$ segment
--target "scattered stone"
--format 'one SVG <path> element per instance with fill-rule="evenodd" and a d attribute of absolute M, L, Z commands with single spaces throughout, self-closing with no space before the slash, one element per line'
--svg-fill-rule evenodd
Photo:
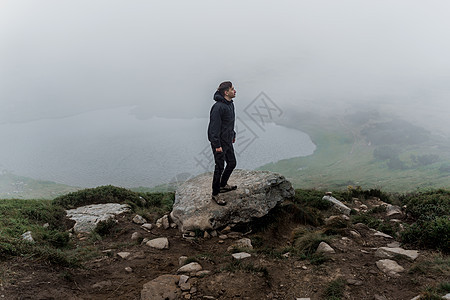
<path fill-rule="evenodd" d="M 212 238 L 213 237 L 217 237 L 218 235 L 217 231 L 215 230 L 214 229 L 211 233 Z"/>
<path fill-rule="evenodd" d="M 131 273 L 133 271 L 131 267 L 125 267 L 125 271 L 129 273 Z"/>
<path fill-rule="evenodd" d="M 168 229 L 170 227 L 170 223 L 169 220 L 168 215 L 164 215 L 164 216 L 157 220 L 156 222 L 156 226 L 157 228 L 161 228 L 161 227 L 165 229 Z"/>
<path fill-rule="evenodd" d="M 210 239 L 211 237 L 211 235 L 206 231 L 204 231 L 204 236 L 202 236 L 206 239 Z"/>
<path fill-rule="evenodd" d="M 196 235 L 197 234 L 193 231 L 190 231 L 189 234 L 190 237 L 195 237 Z"/>
<path fill-rule="evenodd" d="M 130 252 L 120 252 L 116 254 L 123 259 L 125 259 L 130 256 Z"/>
<path fill-rule="evenodd" d="M 419 300 L 421 296 L 422 295 L 419 295 L 415 297 L 410 300 Z"/>
<path fill-rule="evenodd" d="M 392 277 L 396 277 L 401 276 L 397 273 L 404 272 L 404 268 L 394 261 L 389 259 L 384 259 L 376 262 L 377 267 L 383 272 L 387 274 L 388 276 Z"/>
<path fill-rule="evenodd" d="M 360 209 L 364 210 L 368 210 L 368 209 L 367 205 L 363 204 L 361 204 L 360 207 Z"/>
<path fill-rule="evenodd" d="M 220 234 L 222 235 L 219 235 L 219 239 L 220 239 L 224 240 L 228 238 L 228 236 L 224 234 Z"/>
<path fill-rule="evenodd" d="M 352 237 L 357 238 L 361 238 L 361 234 L 356 231 L 352 230 L 351 229 L 350 233 Z"/>
<path fill-rule="evenodd" d="M 196 271 L 195 276 L 200 277 L 202 277 L 210 274 L 212 272 L 208 270 L 202 270 L 197 272 Z"/>
<path fill-rule="evenodd" d="M 177 224 L 175 223 L 170 223 L 170 227 L 173 229 L 176 229 L 177 228 Z"/>
<path fill-rule="evenodd" d="M 402 215 L 401 207 L 389 204 L 388 204 L 386 208 L 386 216 L 389 217 L 397 217 Z"/>
<path fill-rule="evenodd" d="M 71 209 L 66 211 L 68 218 L 75 221 L 75 224 L 72 230 L 76 233 L 83 232 L 90 232 L 94 230 L 100 221 L 107 221 L 122 213 L 127 212 L 130 210 L 129 206 L 125 204 L 113 203 L 107 203 L 105 204 L 96 204 L 79 207 L 75 209 Z"/>
<path fill-rule="evenodd" d="M 190 291 L 191 287 L 191 284 L 189 283 L 182 283 L 184 284 L 179 284 L 180 289 L 183 291 Z"/>
<path fill-rule="evenodd" d="M 234 258 L 238 260 L 239 260 L 251 257 L 251 254 L 245 252 L 241 252 L 239 253 L 233 253 L 232 256 Z"/>
<path fill-rule="evenodd" d="M 379 231 L 374 231 L 376 232 L 372 235 L 377 236 L 381 236 L 381 237 L 393 239 L 393 237 L 389 235 Z"/>
<path fill-rule="evenodd" d="M 135 217 L 131 220 L 136 224 L 144 224 L 148 222 L 143 218 L 143 217 L 139 215 L 135 215 Z"/>
<path fill-rule="evenodd" d="M 224 206 L 219 206 L 211 200 L 210 192 L 211 188 L 210 183 L 210 179 L 213 173 L 205 173 L 184 182 L 177 190 L 175 196 L 175 200 L 170 217 L 178 226 L 179 230 L 183 232 L 196 229 L 205 230 L 213 230 L 230 224 L 247 223 L 257 218 L 260 218 L 266 215 L 278 204 L 288 198 L 292 198 L 295 193 L 291 183 L 283 176 L 277 173 L 266 171 L 240 170 L 236 169 L 233 173 L 230 180 L 239 187 L 238 189 L 230 192 L 221 194 L 221 196 L 228 204 Z M 250 193 L 246 194 L 244 189 L 248 189 Z"/>
<path fill-rule="evenodd" d="M 144 238 L 141 243 L 141 245 L 145 244 L 150 240 L 148 238 Z"/>
<path fill-rule="evenodd" d="M 91 287 L 94 289 L 102 289 L 106 287 L 112 286 L 112 284 L 111 280 L 105 280 L 107 281 L 103 281 L 93 284 Z"/>
<path fill-rule="evenodd" d="M 305 266 L 302 266 L 303 271 L 304 270 L 305 270 L 309 269 Z"/>
<path fill-rule="evenodd" d="M 350 219 L 350 217 L 346 215 L 341 215 L 341 217 L 345 220 L 349 221 Z"/>
<path fill-rule="evenodd" d="M 224 240 L 219 240 L 218 242 L 219 244 L 223 244 L 224 242 Z"/>
<path fill-rule="evenodd" d="M 162 275 L 145 284 L 144 284 L 143 288 L 141 292 L 141 300 L 175 300 L 180 298 L 181 292 L 177 285 L 179 280 L 179 276 L 175 275 Z"/>
<path fill-rule="evenodd" d="M 374 296 L 374 300 L 387 300 L 389 299 L 384 296 L 385 295 L 380 295 L 376 294 Z"/>
<path fill-rule="evenodd" d="M 347 282 L 350 285 L 360 286 L 363 285 L 363 281 L 354 279 L 348 279 Z"/>
<path fill-rule="evenodd" d="M 187 256 L 180 256 L 178 262 L 179 260 L 179 266 L 181 266 L 185 265 L 186 262 L 188 258 Z"/>
<path fill-rule="evenodd" d="M 296 298 L 296 300 L 311 300 L 311 298 Z"/>
<path fill-rule="evenodd" d="M 249 238 L 243 238 L 239 240 L 238 240 L 229 247 L 227 249 L 228 252 L 230 252 L 234 250 L 235 249 L 253 249 L 253 247 Z"/>
<path fill-rule="evenodd" d="M 141 234 L 138 232 L 134 232 L 131 237 L 131 240 L 134 241 L 139 240 L 137 239 L 141 238 Z"/>
<path fill-rule="evenodd" d="M 44 225 L 43 223 L 43 228 L 48 228 L 49 227 L 49 223 L 45 223 Z"/>
<path fill-rule="evenodd" d="M 400 243 L 396 241 L 390 243 L 389 244 L 388 242 L 387 247 L 392 248 L 396 248 L 400 247 Z"/>
<path fill-rule="evenodd" d="M 190 263 L 181 267 L 177 270 L 177 273 L 194 273 L 202 270 L 202 266 L 199 263 L 195 262 L 191 262 L 193 263 Z"/>
<path fill-rule="evenodd" d="M 325 196 L 321 199 L 331 202 L 332 202 L 335 207 L 344 214 L 348 216 L 350 215 L 351 209 L 338 200 L 331 196 Z"/>
<path fill-rule="evenodd" d="M 180 276 L 178 284 L 180 285 L 187 282 L 189 280 L 189 276 L 185 275 L 180 275 Z"/>
<path fill-rule="evenodd" d="M 223 230 L 222 228 L 222 233 L 225 234 L 231 231 L 231 228 L 228 224 Z"/>
<path fill-rule="evenodd" d="M 238 232 L 231 232 L 227 233 L 228 238 L 235 239 L 241 238 L 243 235 L 242 233 Z"/>
<path fill-rule="evenodd" d="M 32 236 L 32 232 L 30 231 L 29 231 L 25 232 L 25 233 L 21 235 L 22 239 L 28 242 L 33 243 L 35 242 Z"/>
<path fill-rule="evenodd" d="M 450 293 L 447 294 L 442 297 L 444 299 L 450 299 Z"/>
<path fill-rule="evenodd" d="M 419 252 L 416 250 L 405 250 L 401 248 L 379 247 L 381 248 L 378 248 L 375 254 L 376 257 L 381 258 L 392 258 L 396 256 L 397 255 L 404 257 L 412 261 L 413 261 L 419 256 Z"/>
<path fill-rule="evenodd" d="M 203 299 L 211 300 L 215 300 L 216 298 L 212 296 L 203 296 Z"/>
<path fill-rule="evenodd" d="M 169 247 L 169 242 L 167 238 L 163 237 L 162 238 L 158 238 L 150 240 L 145 244 L 153 248 L 160 249 L 168 249 Z"/>
<path fill-rule="evenodd" d="M 369 254 L 371 253 L 365 250 L 363 250 L 361 249 L 360 251 L 365 254 Z"/>
<path fill-rule="evenodd" d="M 281 255 L 283 256 L 281 257 L 285 258 L 289 258 L 290 256 L 290 252 L 288 252 Z"/>
<path fill-rule="evenodd" d="M 316 251 L 316 253 L 335 253 L 335 251 L 331 246 L 324 242 L 321 242 L 318 247 Z"/>
<path fill-rule="evenodd" d="M 145 223 L 141 225 L 142 228 L 149 231 L 153 228 L 153 224 L 149 223 Z"/>

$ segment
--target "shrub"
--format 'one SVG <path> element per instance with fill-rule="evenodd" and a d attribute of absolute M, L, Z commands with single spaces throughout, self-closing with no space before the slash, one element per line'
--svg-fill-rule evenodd
<path fill-rule="evenodd" d="M 101 236 L 105 236 L 111 233 L 116 225 L 117 225 L 117 221 L 113 218 L 110 218 L 110 219 L 98 222 L 94 230 L 94 232 L 98 233 Z"/>
<path fill-rule="evenodd" d="M 338 278 L 338 279 L 331 281 L 326 288 L 323 294 L 324 298 L 324 299 L 333 300 L 337 300 L 342 298 L 345 286 L 345 282 L 342 278 Z"/>

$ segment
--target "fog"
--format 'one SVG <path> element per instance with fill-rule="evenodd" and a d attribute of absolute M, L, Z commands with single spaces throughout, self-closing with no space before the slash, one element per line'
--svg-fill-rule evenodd
<path fill-rule="evenodd" d="M 26 123 L 46 119 L 66 118 L 96 110 L 132 107 L 132 113 L 140 119 L 158 118 L 207 118 L 212 104 L 212 95 L 220 81 L 231 80 L 237 89 L 236 106 L 238 112 L 261 92 L 265 92 L 282 110 L 294 107 L 299 110 L 327 114 L 369 109 L 374 109 L 402 117 L 433 130 L 449 133 L 450 59 L 450 41 L 448 37 L 450 1 L 348 1 L 274 1 L 234 0 L 223 2 L 207 0 L 180 1 L 56 0 L 1 0 L 0 8 L 0 124 Z"/>
<path fill-rule="evenodd" d="M 450 93 L 450 40 L 446 36 L 450 25 L 448 1 L 249 1 L 122 1 L 112 0 L 80 1 L 56 0 L 26 1 L 1 0 L 0 9 L 0 122 L 21 122 L 36 119 L 67 116 L 91 110 L 127 105 L 137 105 L 142 116 L 184 117 L 207 117 L 213 91 L 222 80 L 232 80 L 238 91 L 237 101 L 254 98 L 262 90 L 279 103 L 292 103 L 307 109 L 330 109 L 330 104 L 342 105 L 368 103 L 373 105 L 380 101 L 402 111 L 408 103 L 438 106 L 438 111 L 449 110 L 448 97 Z"/>

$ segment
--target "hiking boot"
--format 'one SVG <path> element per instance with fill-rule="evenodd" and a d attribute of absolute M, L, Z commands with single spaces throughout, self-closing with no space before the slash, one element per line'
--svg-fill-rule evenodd
<path fill-rule="evenodd" d="M 232 186 L 231 186 L 228 184 L 223 187 L 220 187 L 220 193 L 224 193 L 227 192 L 234 190 L 238 189 L 237 188 L 237 186 L 236 185 Z"/>
<path fill-rule="evenodd" d="M 219 195 L 212 195 L 212 200 L 216 202 L 219 206 L 220 204 L 221 206 L 226 205 L 226 201 L 220 198 Z"/>

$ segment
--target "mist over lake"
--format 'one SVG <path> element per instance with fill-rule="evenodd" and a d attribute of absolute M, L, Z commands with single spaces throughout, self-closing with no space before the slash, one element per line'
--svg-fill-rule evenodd
<path fill-rule="evenodd" d="M 24 123 L 10 123 L 0 125 L 0 138 L 2 142 L 0 149 L 0 169 L 19 175 L 81 187 L 92 187 L 109 184 L 127 187 L 145 186 L 149 187 L 173 181 L 179 174 L 194 175 L 213 170 L 213 166 L 210 145 L 207 139 L 208 118 L 179 119 L 156 118 L 138 119 L 131 113 L 133 106 L 93 111 L 65 118 L 53 119 L 45 119 Z M 236 124 L 238 135 L 235 147 L 238 163 L 237 168 L 253 169 L 265 164 L 289 158 L 313 154 L 315 147 L 308 135 L 300 131 L 270 123 L 261 128 L 251 122 L 238 118 Z"/>

